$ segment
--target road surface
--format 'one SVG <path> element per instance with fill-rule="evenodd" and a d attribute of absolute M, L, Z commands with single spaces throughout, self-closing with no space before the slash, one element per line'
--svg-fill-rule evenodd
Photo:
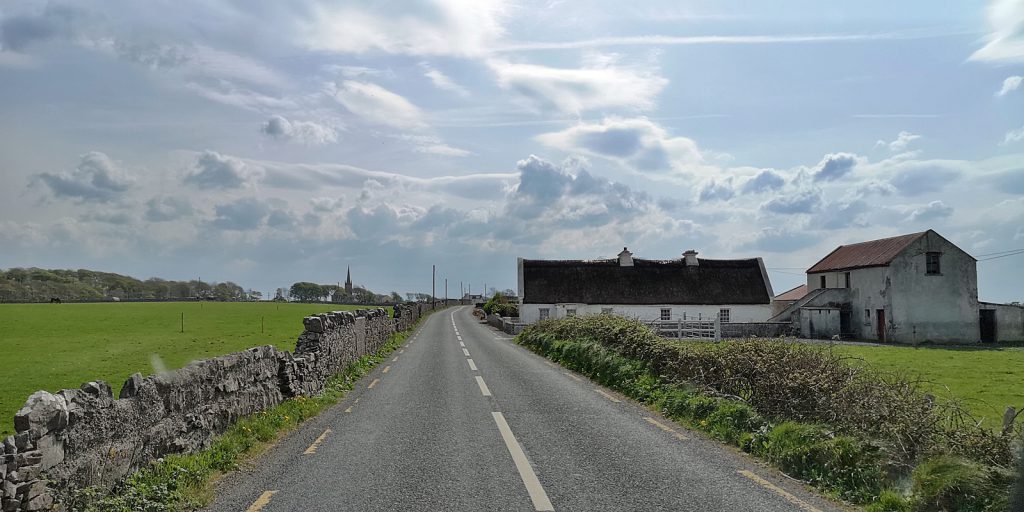
<path fill-rule="evenodd" d="M 803 486 L 713 440 L 707 440 L 620 396 L 560 367 L 512 343 L 511 337 L 478 322 L 468 306 L 438 312 L 430 316 L 404 346 L 358 383 L 345 400 L 292 433 L 251 465 L 222 479 L 209 511 L 363 511 L 384 510 L 533 511 L 538 510 L 583 511 L 667 510 L 676 511 L 823 511 L 840 509 L 806 490 Z"/>

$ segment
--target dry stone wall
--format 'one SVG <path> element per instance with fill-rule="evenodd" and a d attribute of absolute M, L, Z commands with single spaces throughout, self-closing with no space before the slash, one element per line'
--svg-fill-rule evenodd
<path fill-rule="evenodd" d="M 214 437 L 240 418 L 273 407 L 289 397 L 318 395 L 328 380 L 358 358 L 378 350 L 394 332 L 410 328 L 423 314 L 434 308 L 430 303 L 397 304 L 394 319 L 383 309 L 331 312 L 303 318 L 304 329 L 292 353 L 265 346 L 196 362 L 178 370 L 145 377 L 135 373 L 125 383 L 116 399 L 109 384 L 99 380 L 54 393 L 39 391 L 31 395 L 15 417 L 16 434 L 5 439 L 0 447 L 0 512 L 50 510 L 54 505 L 55 490 L 91 486 L 109 487 L 151 461 L 168 454 L 193 452 L 208 446 Z"/>

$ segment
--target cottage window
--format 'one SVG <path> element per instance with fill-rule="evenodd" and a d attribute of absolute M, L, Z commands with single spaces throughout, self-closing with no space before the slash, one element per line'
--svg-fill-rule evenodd
<path fill-rule="evenodd" d="M 671 319 L 671 308 L 661 308 L 660 313 L 660 320 L 665 321 L 667 321 Z"/>
<path fill-rule="evenodd" d="M 827 288 L 826 276 L 825 275 L 821 275 L 823 276 L 820 276 L 820 288 Z"/>
<path fill-rule="evenodd" d="M 731 322 L 730 321 L 730 310 L 728 309 L 720 309 L 719 316 L 720 322 L 725 323 Z"/>
<path fill-rule="evenodd" d="M 845 272 L 844 275 L 845 288 L 850 288 L 851 286 L 851 276 L 850 272 Z"/>
<path fill-rule="evenodd" d="M 548 308 L 539 308 L 539 316 L 540 320 L 545 320 L 549 318 L 550 313 L 550 309 Z"/>
<path fill-rule="evenodd" d="M 577 316 L 577 310 L 573 308 L 574 309 L 566 309 L 566 316 L 569 317 L 573 317 Z"/>
<path fill-rule="evenodd" d="M 601 314 L 606 315 L 611 315 L 613 312 L 613 308 L 602 308 L 601 310 Z"/>
<path fill-rule="evenodd" d="M 869 309 L 865 309 L 864 312 L 864 319 L 863 324 L 866 325 L 871 325 L 871 310 Z"/>
<path fill-rule="evenodd" d="M 926 252 L 926 275 L 940 275 L 940 259 L 941 253 L 937 252 Z"/>

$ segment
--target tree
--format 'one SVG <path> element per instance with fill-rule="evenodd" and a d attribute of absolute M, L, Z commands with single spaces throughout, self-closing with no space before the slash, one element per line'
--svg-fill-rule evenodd
<path fill-rule="evenodd" d="M 323 288 L 317 284 L 309 282 L 297 282 L 292 285 L 290 289 L 290 295 L 301 301 L 319 301 L 324 295 Z"/>

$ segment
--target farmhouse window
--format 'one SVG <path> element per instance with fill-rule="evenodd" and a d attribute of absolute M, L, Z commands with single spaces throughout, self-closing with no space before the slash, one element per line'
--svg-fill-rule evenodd
<path fill-rule="evenodd" d="M 720 321 L 724 323 L 726 323 L 730 322 L 730 310 L 728 309 L 720 309 L 719 316 Z"/>
<path fill-rule="evenodd" d="M 823 276 L 820 276 L 820 288 L 827 288 L 826 276 L 825 275 L 821 275 Z"/>
<path fill-rule="evenodd" d="M 864 312 L 864 319 L 863 324 L 866 325 L 871 325 L 871 310 L 869 309 L 865 309 Z"/>
<path fill-rule="evenodd" d="M 573 317 L 577 316 L 577 310 L 573 308 L 574 309 L 566 309 L 566 316 L 569 317 Z"/>
<path fill-rule="evenodd" d="M 846 272 L 845 274 L 844 272 L 844 281 L 845 285 L 844 288 L 848 288 L 847 289 L 851 287 L 851 276 L 850 272 Z"/>
<path fill-rule="evenodd" d="M 931 275 L 937 275 L 941 273 L 940 266 L 940 257 L 941 253 L 937 252 L 926 252 L 926 274 Z"/>
<path fill-rule="evenodd" d="M 601 314 L 606 315 L 611 315 L 613 312 L 613 308 L 602 308 L 601 310 Z"/>
<path fill-rule="evenodd" d="M 540 308 L 539 311 L 539 316 L 540 320 L 545 320 L 549 318 L 550 312 L 549 308 Z"/>
<path fill-rule="evenodd" d="M 660 320 L 667 321 L 671 319 L 671 308 L 661 308 L 660 313 Z"/>

